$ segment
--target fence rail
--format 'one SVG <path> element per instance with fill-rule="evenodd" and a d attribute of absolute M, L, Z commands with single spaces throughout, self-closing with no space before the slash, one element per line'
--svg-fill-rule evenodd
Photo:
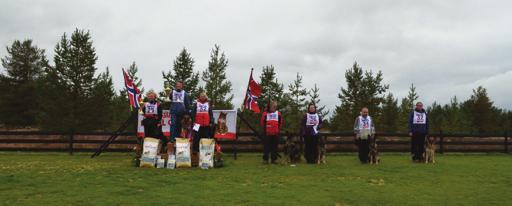
<path fill-rule="evenodd" d="M 0 131 L 0 151 L 51 151 L 68 152 L 71 154 L 74 152 L 91 152 L 96 150 L 112 134 L 107 132 L 78 132 L 74 133 L 43 131 Z M 436 138 L 436 143 L 438 148 L 437 152 L 441 153 L 446 152 L 499 152 L 510 153 L 509 149 L 511 142 L 507 133 L 499 134 L 446 134 L 442 132 L 429 135 Z M 246 132 L 239 132 L 237 140 L 219 140 L 222 146 L 224 151 L 229 152 L 235 151 L 240 152 L 254 152 L 262 150 L 262 146 L 257 134 Z M 407 152 L 410 150 L 410 137 L 404 133 L 376 133 L 380 151 Z M 352 132 L 340 132 L 336 133 L 320 133 L 327 138 L 327 150 L 330 152 L 351 152 L 356 151 Z M 106 151 L 117 152 L 124 152 L 132 150 L 133 146 L 137 144 L 135 133 L 126 132 L 121 134 L 119 138 L 114 141 Z M 280 149 L 285 140 L 281 140 Z"/>

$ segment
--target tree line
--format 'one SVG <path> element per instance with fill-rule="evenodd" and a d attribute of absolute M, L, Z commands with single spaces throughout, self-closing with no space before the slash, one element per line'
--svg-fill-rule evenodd
<path fill-rule="evenodd" d="M 110 131 L 115 129 L 129 116 L 130 110 L 125 89 L 115 91 L 109 67 L 99 73 L 96 65 L 97 57 L 90 32 L 77 29 L 69 36 L 64 32 L 54 49 L 53 63 L 49 61 L 44 50 L 39 48 L 29 39 L 21 41 L 16 39 L 11 45 L 6 47 L 7 55 L 1 59 L 3 69 L 0 75 L 0 122 L 6 129 L 29 127 L 42 130 L 74 132 L 85 131 Z M 351 131 L 356 117 L 362 107 L 368 107 L 378 127 L 377 130 L 383 132 L 407 132 L 408 115 L 419 98 L 415 86 L 411 85 L 408 95 L 400 99 L 389 91 L 389 85 L 384 83 L 383 73 L 364 69 L 355 62 L 345 73 L 346 85 L 341 87 L 338 97 L 340 101 L 333 111 L 329 111 L 320 101 L 320 90 L 316 84 L 311 88 L 304 87 L 302 74 L 297 73 L 294 81 L 285 86 L 277 77 L 277 69 L 272 65 L 262 66 L 259 81 L 262 87 L 262 94 L 258 101 L 262 111 L 271 100 L 279 101 L 279 110 L 284 114 L 284 130 L 292 132 L 298 131 L 301 119 L 306 111 L 306 105 L 312 102 L 316 104 L 320 115 L 324 117 L 324 131 Z M 490 99 L 485 88 L 480 87 L 474 89 L 470 99 L 460 101 L 454 96 L 448 104 L 443 105 L 435 102 L 427 107 L 431 124 L 430 129 L 434 132 L 486 133 L 510 131 L 512 124 L 512 111 L 497 108 Z M 197 71 L 194 58 L 184 47 L 174 59 L 167 71 L 162 71 L 162 80 L 172 85 L 177 81 L 184 81 L 185 88 L 194 99 L 201 92 L 207 92 L 214 109 L 233 109 L 232 83 L 227 79 L 226 71 L 230 62 L 218 44 L 213 46 L 207 68 L 201 72 Z M 136 62 L 131 62 L 127 70 L 129 76 L 133 78 L 138 87 L 142 89 L 142 81 L 138 76 L 139 69 Z M 254 128 L 258 128 L 259 115 L 243 109 L 238 109 Z M 241 130 L 248 130 L 247 125 L 239 123 Z M 159 93 L 163 94 L 163 82 Z"/>

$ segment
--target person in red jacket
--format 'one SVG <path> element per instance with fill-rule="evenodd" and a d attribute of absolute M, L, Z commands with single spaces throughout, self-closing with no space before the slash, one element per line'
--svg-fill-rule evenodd
<path fill-rule="evenodd" d="M 212 138 L 212 129 L 214 125 L 214 121 L 212 109 L 212 105 L 209 103 L 207 95 L 204 92 L 199 95 L 199 97 L 197 101 L 192 108 L 192 115 L 195 129 L 198 130 L 194 130 L 193 149 L 194 152 L 199 152 L 199 142 L 201 138 Z"/>
<path fill-rule="evenodd" d="M 263 140 L 264 146 L 263 163 L 268 165 L 269 153 L 271 157 L 271 163 L 276 165 L 277 153 L 277 148 L 279 140 L 280 129 L 282 126 L 283 119 L 279 111 L 277 111 L 277 102 L 273 101 L 268 104 L 266 109 L 263 113 L 261 120 L 261 125 L 263 132 Z"/>

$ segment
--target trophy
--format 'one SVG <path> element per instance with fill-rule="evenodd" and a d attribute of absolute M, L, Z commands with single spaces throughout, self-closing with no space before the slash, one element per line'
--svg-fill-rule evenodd
<path fill-rule="evenodd" d="M 171 102 L 170 98 L 169 97 L 170 93 L 172 89 L 171 90 L 170 85 L 168 81 L 165 81 L 164 84 L 164 89 L 165 95 L 164 102 Z"/>
<path fill-rule="evenodd" d="M 143 110 L 144 102 L 142 98 L 141 98 L 139 102 L 139 114 L 142 114 L 140 115 L 144 114 Z"/>

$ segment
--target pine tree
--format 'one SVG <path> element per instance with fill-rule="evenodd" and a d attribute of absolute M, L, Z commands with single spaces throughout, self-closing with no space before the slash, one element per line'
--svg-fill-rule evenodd
<path fill-rule="evenodd" d="M 263 67 L 263 71 L 260 77 L 260 84 L 262 88 L 261 96 L 258 99 L 258 103 L 260 107 L 261 111 L 264 111 L 266 106 L 271 100 L 278 101 L 280 108 L 283 108 L 283 101 L 281 101 L 284 96 L 283 84 L 278 81 L 274 66 L 272 65 Z"/>
<path fill-rule="evenodd" d="M 390 133 L 396 132 L 398 128 L 397 121 L 399 114 L 398 99 L 397 99 L 390 93 L 389 93 L 384 100 L 384 101 L 382 105 L 382 112 L 381 123 L 382 131 Z"/>
<path fill-rule="evenodd" d="M 90 99 L 88 99 L 88 104 L 91 108 L 92 115 L 85 116 L 90 122 L 94 122 L 93 129 L 97 129 L 104 130 L 113 129 L 113 124 L 115 119 L 117 124 L 114 127 L 121 123 L 121 121 L 117 120 L 115 115 L 118 115 L 113 112 L 115 104 L 114 99 L 115 101 L 116 96 L 111 75 L 107 67 L 105 72 L 99 74 L 95 81 L 92 91 L 92 95 Z M 128 111 L 127 107 L 123 107 L 127 109 Z"/>
<path fill-rule="evenodd" d="M 302 76 L 297 72 L 296 78 L 288 87 L 288 92 L 287 96 L 289 97 L 289 103 L 287 112 L 284 118 L 285 122 L 285 127 L 290 131 L 299 131 L 301 125 L 300 124 L 303 116 L 306 111 L 306 100 L 308 93 L 307 89 L 303 87 L 302 82 Z"/>
<path fill-rule="evenodd" d="M 467 101 L 470 107 L 472 114 L 472 120 L 471 125 L 477 132 L 482 133 L 489 132 L 495 130 L 496 124 L 495 112 L 496 108 L 493 105 L 493 103 L 488 96 L 486 89 L 480 86 L 472 91 L 474 92 L 468 101 Z"/>
<path fill-rule="evenodd" d="M 207 70 L 204 71 L 202 75 L 202 79 L 205 83 L 205 88 L 201 87 L 198 89 L 199 91 L 204 90 L 208 95 L 211 103 L 214 109 L 233 109 L 233 104 L 231 103 L 233 98 L 233 94 L 230 94 L 232 90 L 232 86 L 231 82 L 227 79 L 226 74 L 226 70 L 228 65 L 228 61 L 226 58 L 224 53 L 220 53 L 220 47 L 217 45 L 215 45 L 211 52 Z"/>
<path fill-rule="evenodd" d="M 7 47 L 7 56 L 1 59 L 2 65 L 6 70 L 5 74 L 0 73 L 0 88 L 2 92 L 0 94 L 0 122 L 2 122 L 7 126 L 32 126 L 36 124 L 36 118 L 40 103 L 38 100 L 39 81 L 43 73 L 44 68 L 49 64 L 45 56 L 45 51 L 32 44 L 32 40 L 28 39 L 23 41 L 16 40 L 12 43 L 11 47 Z"/>
<path fill-rule="evenodd" d="M 164 80 L 170 83 L 173 88 L 177 81 L 182 81 L 184 84 L 184 88 L 190 95 L 192 99 L 198 97 L 199 72 L 194 73 L 194 60 L 185 48 L 179 53 L 179 54 L 174 61 L 172 71 L 166 72 L 168 73 L 162 72 Z"/>
<path fill-rule="evenodd" d="M 407 132 L 408 130 L 409 113 L 413 110 L 415 104 L 419 97 L 417 93 L 416 92 L 416 88 L 413 83 L 412 85 L 411 83 L 407 97 L 403 98 L 401 101 L 399 114 L 398 121 L 398 131 L 403 132 Z"/>
<path fill-rule="evenodd" d="M 310 89 L 309 95 L 310 99 L 309 101 L 317 106 L 317 113 L 324 118 L 328 116 L 329 110 L 326 110 L 325 105 L 320 106 L 320 96 L 319 92 L 320 90 L 317 86 L 317 84 L 314 84 L 314 87 Z M 326 121 L 325 119 L 324 121 Z"/>
<path fill-rule="evenodd" d="M 380 116 L 380 105 L 384 100 L 383 94 L 388 90 L 389 85 L 383 84 L 383 73 L 380 71 L 375 74 L 370 71 L 365 71 L 355 62 L 352 67 L 346 71 L 345 76 L 347 84 L 346 88 L 341 87 L 341 92 L 337 97 L 341 100 L 341 104 L 337 106 L 331 119 L 331 130 L 336 131 L 349 131 L 353 129 L 352 127 L 354 122 L 355 117 L 357 117 L 362 107 L 368 107 L 370 114 L 374 120 L 379 120 Z"/>
<path fill-rule="evenodd" d="M 444 131 L 445 119 L 444 115 L 445 113 L 445 109 L 444 111 L 443 106 L 436 102 L 433 102 L 431 106 L 427 107 L 427 112 L 429 116 L 429 128 L 431 133 L 436 133 L 440 131 Z"/>
<path fill-rule="evenodd" d="M 55 48 L 55 54 L 54 58 L 55 66 L 46 70 L 46 88 L 51 88 L 51 91 L 46 91 L 46 95 L 42 100 L 45 106 L 42 113 L 41 125 L 46 129 L 61 131 L 78 131 L 95 129 L 95 123 L 90 121 L 88 116 L 94 115 L 92 105 L 88 104 L 93 96 L 93 92 L 96 81 L 95 75 L 97 58 L 95 50 L 92 44 L 90 33 L 83 30 L 76 29 L 69 40 L 65 33 Z"/>

